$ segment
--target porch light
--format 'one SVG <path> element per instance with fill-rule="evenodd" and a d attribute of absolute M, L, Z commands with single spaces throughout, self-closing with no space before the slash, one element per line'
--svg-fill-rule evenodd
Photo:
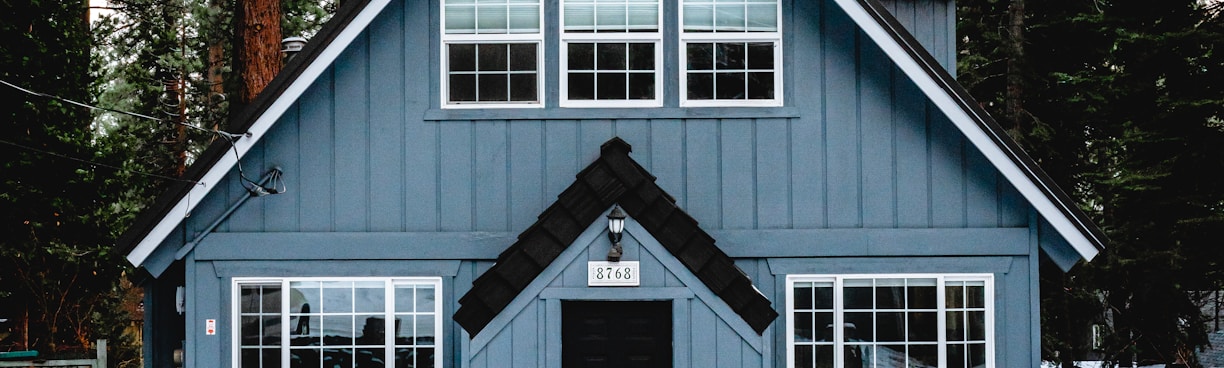
<path fill-rule="evenodd" d="M 622 255 L 622 247 L 620 243 L 625 222 L 626 215 L 619 207 L 619 205 L 615 205 L 611 212 L 607 215 L 608 221 L 609 238 L 612 244 L 607 256 L 609 262 L 618 262 Z"/>

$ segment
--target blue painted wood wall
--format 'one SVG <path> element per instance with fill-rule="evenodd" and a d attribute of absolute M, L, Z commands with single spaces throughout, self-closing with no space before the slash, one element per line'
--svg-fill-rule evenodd
<path fill-rule="evenodd" d="M 283 170 L 289 193 L 248 200 L 186 258 L 188 367 L 229 367 L 230 342 L 227 337 L 203 336 L 201 320 L 216 317 L 224 328 L 229 318 L 230 276 L 443 276 L 447 311 L 452 313 L 473 279 L 573 181 L 576 173 L 597 157 L 600 144 L 617 135 L 633 145 L 632 157 L 658 178 L 657 182 L 730 253 L 782 312 L 786 273 L 966 272 L 995 274 L 998 305 L 997 357 L 1000 367 L 1027 367 L 1036 359 L 1038 223 L 1027 203 L 830 0 L 784 0 L 786 108 L 561 109 L 553 106 L 540 110 L 438 110 L 435 1 L 394 1 L 241 162 L 249 177 L 277 166 Z M 725 324 L 699 299 L 689 304 L 691 367 L 784 365 L 783 315 L 767 332 L 758 352 L 734 341 Z M 540 338 L 538 325 L 549 316 L 547 304 L 540 302 L 515 318 L 502 339 L 492 339 L 482 352 L 464 351 L 464 333 L 451 323 L 446 328 L 447 364 L 454 367 L 535 366 L 546 356 L 523 354 L 518 344 Z M 955 63 L 953 4 L 940 0 L 895 0 L 888 6 L 948 69 Z M 198 207 L 159 252 L 175 252 L 246 193 L 233 174 Z M 668 275 L 642 288 L 679 287 L 677 275 Z M 568 272 L 553 286 L 567 289 L 577 276 Z M 555 79 L 557 64 L 546 64 L 548 78 Z"/>

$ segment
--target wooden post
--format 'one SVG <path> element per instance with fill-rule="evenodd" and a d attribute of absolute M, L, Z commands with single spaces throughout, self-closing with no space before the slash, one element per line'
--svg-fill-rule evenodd
<path fill-rule="evenodd" d="M 93 368 L 107 368 L 108 364 L 107 343 L 107 339 L 98 339 L 96 345 L 96 360 Z"/>

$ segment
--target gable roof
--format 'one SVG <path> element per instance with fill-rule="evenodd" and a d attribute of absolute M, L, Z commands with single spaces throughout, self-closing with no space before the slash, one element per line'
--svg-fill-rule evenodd
<path fill-rule="evenodd" d="M 1106 238 L 1100 230 L 975 101 L 900 24 L 877 0 L 834 0 L 851 18 L 987 158 L 1074 250 L 1083 259 L 1090 260 L 1103 249 Z M 263 93 L 232 122 L 231 131 L 246 131 L 246 137 L 235 140 L 233 148 L 223 142 L 214 142 L 187 171 L 184 177 L 199 184 L 176 183 L 149 208 L 142 213 L 118 241 L 118 248 L 133 265 L 140 266 L 182 220 L 210 191 L 261 138 L 281 116 L 391 0 L 355 0 L 342 2 L 342 6 L 328 23 L 265 89 Z"/>
<path fill-rule="evenodd" d="M 493 266 L 473 281 L 472 288 L 459 300 L 460 306 L 453 318 L 472 335 L 476 335 L 569 246 L 573 243 L 588 225 L 597 220 L 606 208 L 618 204 L 716 295 L 738 314 L 760 335 L 778 315 L 767 298 L 754 287 L 749 277 L 733 263 L 731 258 L 715 246 L 715 240 L 698 226 L 697 221 L 676 206 L 675 199 L 662 190 L 655 182 L 656 178 L 629 157 L 631 146 L 619 138 L 613 138 L 601 146 L 601 156 L 575 176 L 577 180 L 561 193 L 556 201 L 539 216 L 537 222 L 520 234 L 516 242 L 500 254 Z"/>

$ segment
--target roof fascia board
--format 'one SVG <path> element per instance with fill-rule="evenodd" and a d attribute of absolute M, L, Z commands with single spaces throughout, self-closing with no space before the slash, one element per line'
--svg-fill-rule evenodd
<path fill-rule="evenodd" d="M 256 120 L 247 131 L 246 137 L 235 140 L 233 149 L 234 155 L 225 154 L 198 180 L 198 184 L 193 186 L 141 240 L 126 257 L 130 263 L 139 267 L 150 255 L 197 205 L 201 202 L 235 165 L 267 132 L 280 118 L 351 43 L 359 35 L 364 31 L 377 15 L 389 4 L 390 0 L 372 0 L 362 9 L 349 25 L 342 30 L 322 52 Z M 182 213 L 183 217 L 173 216 Z"/>
<path fill-rule="evenodd" d="M 947 90 L 952 86 L 932 75 L 935 70 L 946 72 L 938 66 L 920 62 L 920 57 L 910 54 L 914 47 L 906 48 L 894 36 L 894 32 L 905 32 L 901 30 L 890 31 L 867 9 L 872 5 L 864 3 L 874 0 L 834 0 L 838 5 L 892 60 L 985 156 L 1053 227 L 1086 260 L 1091 260 L 1100 252 L 1095 243 L 1088 235 L 1092 232 L 1085 229 L 1093 225 L 1083 223 L 1065 213 L 1071 209 L 1062 209 L 1052 198 L 1060 189 L 1050 187 L 1035 178 L 1044 176 L 1020 165 L 1014 160 L 1023 153 L 1005 151 L 1006 144 L 1000 142 L 1001 137 L 993 137 L 977 123 L 982 117 L 970 116 L 972 109 Z M 914 45 L 920 51 L 922 46 Z"/>

